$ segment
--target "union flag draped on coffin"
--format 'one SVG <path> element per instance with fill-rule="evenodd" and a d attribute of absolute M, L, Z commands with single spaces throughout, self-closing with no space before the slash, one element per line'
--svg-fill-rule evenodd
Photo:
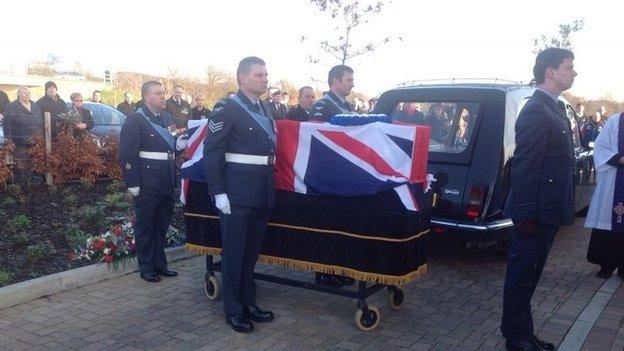
<path fill-rule="evenodd" d="M 405 284 L 426 271 L 425 235 L 429 228 L 431 208 L 431 192 L 425 193 L 429 127 L 409 126 L 376 122 L 360 126 L 338 126 L 325 123 L 299 122 L 284 120 L 277 122 L 278 144 L 276 169 L 277 201 L 271 217 L 268 230 L 259 261 L 320 272 L 345 275 L 356 279 L 395 285 Z M 210 254 L 220 254 L 220 239 L 217 211 L 211 203 L 205 183 L 194 176 L 184 182 L 186 206 L 187 248 L 192 251 Z M 199 162 L 196 157 L 195 162 L 185 164 L 190 168 Z"/>

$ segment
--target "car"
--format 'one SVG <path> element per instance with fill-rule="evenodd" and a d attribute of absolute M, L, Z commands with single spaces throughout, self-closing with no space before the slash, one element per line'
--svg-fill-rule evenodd
<path fill-rule="evenodd" d="M 124 114 L 112 107 L 106 104 L 89 102 L 84 102 L 82 107 L 91 110 L 94 121 L 94 126 L 90 132 L 98 136 L 111 135 L 119 136 L 121 128 L 126 118 Z M 2 125 L 0 122 L 0 145 L 4 143 L 4 135 Z M 71 107 L 71 103 L 67 103 L 68 108 Z"/>
<path fill-rule="evenodd" d="M 123 113 L 108 105 L 101 103 L 88 102 L 83 102 L 83 107 L 91 111 L 94 121 L 94 126 L 91 130 L 91 133 L 101 136 L 112 134 L 113 135 L 119 136 L 121 128 L 124 122 L 126 117 Z M 66 103 L 69 109 L 72 105 L 71 102 Z"/>
<path fill-rule="evenodd" d="M 514 127 L 517 116 L 535 90 L 534 86 L 498 80 L 488 81 L 467 81 L 429 82 L 404 84 L 381 95 L 373 113 L 383 113 L 396 119 L 410 121 L 405 110 L 412 111 L 419 106 L 421 111 L 419 118 L 437 113 L 448 119 L 447 123 L 432 123 L 428 120 L 431 130 L 428 166 L 429 172 L 437 178 L 435 189 L 438 200 L 432 219 L 432 232 L 456 237 L 466 243 L 500 241 L 507 250 L 513 222 L 503 214 L 504 204 L 510 188 L 509 173 L 515 145 Z M 595 186 L 595 173 L 593 169 L 593 151 L 582 147 L 575 112 L 565 99 L 559 98 L 565 103 L 567 115 L 572 126 L 576 160 L 575 171 L 575 207 L 578 212 L 588 207 Z"/>

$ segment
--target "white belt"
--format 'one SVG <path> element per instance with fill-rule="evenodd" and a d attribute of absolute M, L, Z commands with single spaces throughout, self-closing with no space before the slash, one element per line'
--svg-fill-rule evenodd
<path fill-rule="evenodd" d="M 275 165 L 275 158 L 273 155 L 269 156 L 253 155 L 233 153 L 225 153 L 225 161 L 228 162 L 245 164 L 260 165 Z"/>
<path fill-rule="evenodd" d="M 158 152 L 140 151 L 139 153 L 139 157 L 144 159 L 161 160 L 167 160 L 172 159 L 173 156 L 166 152 Z"/>

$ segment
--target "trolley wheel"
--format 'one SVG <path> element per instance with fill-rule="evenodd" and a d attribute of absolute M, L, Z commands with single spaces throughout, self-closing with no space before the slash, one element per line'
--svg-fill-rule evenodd
<path fill-rule="evenodd" d="M 207 297 L 211 300 L 215 300 L 219 299 L 221 292 L 220 285 L 218 279 L 214 276 L 209 275 L 211 276 L 206 276 L 205 281 L 205 293 Z"/>
<path fill-rule="evenodd" d="M 401 307 L 404 300 L 404 294 L 401 288 L 397 287 L 393 287 L 388 290 L 388 299 L 389 307 L 393 310 L 399 310 Z"/>
<path fill-rule="evenodd" d="M 380 313 L 378 309 L 374 306 L 368 306 L 368 310 L 366 313 L 364 310 L 360 309 L 357 310 L 355 316 L 355 323 L 357 328 L 363 331 L 370 331 L 374 329 L 378 326 L 380 318 Z"/>

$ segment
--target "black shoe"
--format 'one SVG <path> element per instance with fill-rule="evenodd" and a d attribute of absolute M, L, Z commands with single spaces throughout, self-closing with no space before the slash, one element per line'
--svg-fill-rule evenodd
<path fill-rule="evenodd" d="M 334 276 L 328 274 L 318 273 L 317 272 L 315 279 L 316 283 L 320 285 L 323 285 L 336 288 L 342 288 L 344 284 Z"/>
<path fill-rule="evenodd" d="M 355 280 L 355 279 L 349 277 L 334 275 L 333 277 L 339 280 L 343 285 L 347 285 L 349 286 L 354 284 Z"/>
<path fill-rule="evenodd" d="M 541 340 L 535 336 L 534 336 L 532 342 L 538 347 L 537 350 L 542 351 L 553 351 L 556 349 L 555 348 L 554 344 L 546 341 Z"/>
<path fill-rule="evenodd" d="M 144 273 L 140 273 L 140 277 L 146 281 L 148 282 L 155 283 L 161 281 L 161 279 L 159 275 L 154 272 L 148 272 Z"/>
<path fill-rule="evenodd" d="M 177 271 L 166 268 L 164 269 L 155 269 L 155 271 L 158 275 L 166 277 L 175 277 L 178 275 Z"/>
<path fill-rule="evenodd" d="M 542 351 L 531 341 L 522 340 L 516 341 L 511 341 L 507 340 L 505 344 L 506 348 L 507 351 Z"/>
<path fill-rule="evenodd" d="M 231 326 L 232 330 L 241 333 L 248 333 L 254 331 L 254 327 L 253 323 L 249 320 L 241 316 L 237 315 L 226 317 L 226 323 Z"/>
<path fill-rule="evenodd" d="M 262 310 L 257 306 L 248 306 L 243 308 L 243 316 L 248 319 L 254 322 L 268 322 L 274 320 L 274 314 L 270 311 L 266 311 Z"/>
<path fill-rule="evenodd" d="M 613 272 L 603 270 L 602 269 L 597 273 L 597 277 L 599 278 L 608 279 L 611 277 L 612 273 Z M 619 270 L 618 273 L 619 275 Z"/>

